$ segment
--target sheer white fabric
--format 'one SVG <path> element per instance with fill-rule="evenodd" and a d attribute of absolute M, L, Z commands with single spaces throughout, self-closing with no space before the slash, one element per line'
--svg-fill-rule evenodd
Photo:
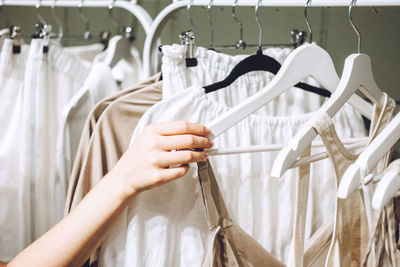
<path fill-rule="evenodd" d="M 193 85 L 204 86 L 220 81 L 226 78 L 234 67 L 242 60 L 250 55 L 243 55 L 231 56 L 201 47 L 196 47 L 195 56 L 199 64 L 194 67 L 186 67 L 185 62 L 185 57 L 184 46 L 180 45 L 165 46 L 161 47 L 163 52 L 162 63 L 163 85 L 163 99 L 171 96 Z M 323 100 L 319 95 L 296 88 L 292 88 L 287 91 L 257 111 L 257 115 L 282 116 L 311 112 L 319 108 Z M 209 97 L 213 99 L 223 106 L 233 106 L 239 103 L 255 93 L 268 84 L 275 75 L 265 71 L 254 71 L 246 74 L 240 77 L 228 87 L 209 93 Z M 264 50 L 264 54 L 269 56 L 275 59 L 282 64 L 292 50 L 291 48 L 272 47 Z M 304 81 L 311 85 L 318 86 L 318 84 L 310 77 Z"/>
<path fill-rule="evenodd" d="M 71 174 L 72 167 L 77 150 L 84 125 L 90 112 L 97 102 L 106 97 L 116 93 L 119 91 L 117 84 L 112 75 L 110 68 L 103 63 L 98 62 L 93 65 L 84 85 L 71 99 L 64 107 L 60 119 L 57 141 L 56 156 L 56 178 L 54 191 L 58 201 L 62 202 L 55 205 L 58 207 L 65 206 L 65 199 L 68 186 L 68 181 Z M 63 216 L 63 209 L 55 210 L 57 218 L 60 220 Z"/>
<path fill-rule="evenodd" d="M 144 192 L 134 199 L 113 228 L 108 238 L 104 241 L 100 257 L 100 266 L 201 266 L 210 238 L 205 217 L 194 165 L 186 176 L 169 184 Z M 228 209 L 234 221 L 281 261 L 286 261 L 291 240 L 295 198 L 295 181 L 298 170 L 290 170 L 280 179 L 273 179 L 269 176 L 273 161 L 278 152 L 264 152 L 211 157 L 211 162 Z M 241 146 L 287 143 L 311 114 L 286 117 L 251 115 L 213 141 L 218 148 Z M 204 93 L 202 88 L 194 86 L 156 104 L 143 116 L 133 134 L 132 142 L 140 135 L 145 126 L 155 122 L 178 120 L 195 121 L 204 124 L 228 109 Z M 306 239 L 333 214 L 335 198 L 333 168 L 327 159 L 312 165 L 310 202 L 308 212 L 309 223 L 306 230 Z M 367 136 L 360 115 L 351 108 L 346 105 L 334 119 L 339 135 L 344 138 Z"/>
<path fill-rule="evenodd" d="M 24 74 L 29 51 L 29 47 L 24 44 L 21 48 L 21 54 L 12 54 L 12 40 L 5 38 L 0 55 L 0 121 L 2 126 L 0 133 L 0 239 L 0 261 L 5 262 L 9 261 L 21 250 L 28 244 L 31 239 L 30 232 L 30 183 L 22 179 L 20 172 L 22 161 L 21 159 L 26 156 L 22 153 L 21 146 L 23 145 L 22 138 L 23 129 L 22 120 L 23 114 L 27 111 L 24 102 Z"/>
<path fill-rule="evenodd" d="M 59 210 L 63 210 L 64 205 L 59 205 L 65 201 L 54 192 L 55 185 L 55 164 L 56 146 L 58 131 L 58 125 L 63 107 L 83 85 L 90 71 L 90 64 L 67 53 L 55 42 L 50 42 L 48 53 L 43 53 L 43 41 L 39 39 L 32 39 L 24 79 L 25 104 L 24 109 L 28 112 L 24 113 L 23 124 L 29 129 L 24 132 L 24 161 L 18 174 L 25 183 L 29 183 L 32 196 L 30 200 L 32 209 L 31 216 L 31 241 L 39 237 L 54 225 L 60 217 L 55 216 Z"/>

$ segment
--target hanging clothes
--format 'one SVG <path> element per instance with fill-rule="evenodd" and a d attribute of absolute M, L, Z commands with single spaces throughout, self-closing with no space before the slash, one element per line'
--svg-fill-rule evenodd
<path fill-rule="evenodd" d="M 133 201 L 117 222 L 103 243 L 103 247 L 118 252 L 114 257 L 104 257 L 99 266 L 200 266 L 203 260 L 210 236 L 205 220 L 201 215 L 202 206 L 200 193 L 196 182 L 195 168 L 192 168 L 185 178 L 170 183 L 164 186 L 144 192 Z M 283 178 L 278 180 L 269 178 L 272 162 L 277 152 L 260 153 L 222 156 L 211 158 L 224 199 L 229 199 L 227 206 L 233 220 L 280 261 L 285 262 L 287 257 L 291 238 L 293 220 L 294 192 L 295 188 L 293 182 L 297 175 L 294 171 L 289 171 Z M 298 131 L 300 126 L 306 121 L 310 114 L 289 117 L 267 117 L 252 115 L 247 118 L 215 140 L 215 147 L 230 147 L 267 144 L 285 143 Z M 191 87 L 181 93 L 157 103 L 145 113 L 135 130 L 133 140 L 140 134 L 145 126 L 155 122 L 177 120 L 196 121 L 203 124 L 225 112 L 227 108 L 208 98 L 203 88 Z M 321 174 L 329 173 L 332 167 L 328 161 L 322 161 L 315 164 L 313 177 L 324 176 L 324 181 L 313 179 L 314 196 L 309 199 L 317 198 L 322 200 L 309 209 L 312 219 L 307 228 L 306 239 L 331 216 L 334 207 L 333 198 L 328 198 L 334 195 L 332 177 Z M 342 127 L 341 132 L 345 138 L 365 136 L 365 131 L 360 117 L 351 107 L 345 107 L 334 120 Z M 279 198 L 279 206 L 275 203 Z M 171 245 L 175 250 L 170 250 Z"/>
<path fill-rule="evenodd" d="M 369 234 L 368 229 L 368 225 L 365 210 L 360 192 L 354 192 L 348 199 L 336 199 L 335 210 L 335 216 L 333 220 L 333 226 L 329 219 L 326 227 L 321 227 L 325 232 L 318 232 L 317 238 L 311 237 L 305 248 L 313 247 L 317 244 L 325 243 L 329 242 L 330 246 L 313 257 L 306 256 L 307 261 L 323 263 L 325 261 L 324 266 L 361 266 L 367 250 L 368 238 Z M 358 155 L 348 151 L 341 142 L 337 134 L 336 126 L 328 114 L 321 114 L 320 119 L 307 122 L 311 126 L 317 131 L 325 146 L 334 167 L 336 184 L 334 188 L 336 189 L 346 169 L 357 159 Z M 371 127 L 370 142 L 379 132 L 390 120 L 393 116 L 394 105 L 394 101 L 387 97 L 386 104 L 381 110 L 375 109 L 373 118 L 376 118 L 372 123 Z M 374 264 L 370 266 L 378 266 Z"/>
<path fill-rule="evenodd" d="M 25 70 L 29 52 L 29 47 L 26 45 L 22 45 L 20 54 L 12 54 L 13 41 L 10 39 L 5 39 L 0 54 L 0 98 L 2 101 L 0 107 L 0 121 L 3 126 L 0 132 L 0 239 L 0 261 L 5 263 L 9 261 L 31 242 L 31 208 L 30 204 L 31 194 L 29 181 L 22 179 L 20 172 L 23 158 L 28 157 L 23 152 L 22 134 L 24 130 L 28 130 L 22 123 L 23 114 L 27 112 L 26 106 L 24 102 L 24 93 L 25 95 L 24 80 Z"/>
<path fill-rule="evenodd" d="M 54 192 L 60 202 L 55 206 L 64 208 L 69 178 L 71 174 L 73 161 L 77 151 L 81 134 L 87 117 L 96 103 L 108 96 L 117 93 L 119 89 L 112 75 L 110 68 L 101 62 L 96 62 L 93 65 L 84 85 L 71 99 L 64 107 L 61 115 L 58 132 L 56 154 L 56 178 Z M 57 209 L 55 215 L 61 220 L 63 217 L 64 209 Z"/>
<path fill-rule="evenodd" d="M 25 102 L 27 112 L 22 122 L 27 125 L 28 130 L 24 132 L 24 152 L 27 157 L 20 170 L 21 179 L 30 184 L 30 190 L 32 194 L 30 201 L 32 208 L 32 232 L 30 241 L 34 240 L 43 234 L 57 222 L 58 218 L 54 216 L 62 207 L 57 206 L 62 200 L 58 201 L 54 191 L 55 185 L 55 159 L 58 128 L 63 107 L 83 85 L 90 70 L 90 64 L 68 54 L 55 42 L 50 42 L 48 52 L 44 53 L 44 43 L 42 39 L 32 39 L 27 63 L 26 74 L 24 78 Z"/>
<path fill-rule="evenodd" d="M 233 56 L 200 47 L 195 47 L 195 56 L 199 64 L 194 67 L 186 67 L 185 62 L 185 47 L 177 44 L 170 46 L 164 45 L 162 48 L 163 55 L 162 59 L 163 87 L 163 99 L 172 96 L 193 85 L 203 86 L 211 84 L 225 79 L 236 65 L 249 55 L 239 55 Z M 274 116 L 289 116 L 295 114 L 301 114 L 311 112 L 318 109 L 325 100 L 319 95 L 296 88 L 292 88 L 258 110 L 255 114 L 259 115 Z M 254 71 L 240 77 L 228 87 L 207 94 L 218 103 L 227 107 L 233 107 L 254 94 L 264 87 L 272 80 L 275 75 L 265 71 Z M 277 60 L 282 64 L 293 49 L 289 48 L 272 47 L 263 50 L 263 53 Z M 311 77 L 307 77 L 304 82 L 316 86 L 320 86 Z"/>

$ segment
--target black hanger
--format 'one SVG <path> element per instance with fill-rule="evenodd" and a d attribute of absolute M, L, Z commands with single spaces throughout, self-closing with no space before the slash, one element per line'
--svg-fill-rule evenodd
<path fill-rule="evenodd" d="M 206 93 L 208 93 L 227 87 L 235 81 L 236 79 L 245 74 L 252 71 L 267 71 L 276 74 L 280 70 L 281 64 L 273 58 L 263 54 L 261 49 L 259 49 L 256 54 L 251 56 L 247 57 L 237 64 L 230 73 L 224 80 L 215 83 L 204 87 Z M 302 89 L 306 91 L 313 92 L 325 97 L 330 97 L 331 92 L 325 89 L 320 88 L 309 85 L 305 83 L 299 83 L 294 86 Z"/>

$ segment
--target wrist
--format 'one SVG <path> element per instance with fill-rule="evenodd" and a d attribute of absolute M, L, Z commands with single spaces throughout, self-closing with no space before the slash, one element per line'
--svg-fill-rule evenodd
<path fill-rule="evenodd" d="M 118 195 L 120 199 L 124 202 L 128 200 L 138 193 L 137 192 L 129 183 L 128 185 L 128 183 L 122 174 L 118 174 L 117 172 L 110 171 L 103 179 L 108 184 L 107 186 L 111 187 L 113 192 Z"/>

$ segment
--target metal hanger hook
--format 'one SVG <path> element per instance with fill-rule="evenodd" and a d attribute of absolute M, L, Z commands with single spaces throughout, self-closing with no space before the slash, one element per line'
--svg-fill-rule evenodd
<path fill-rule="evenodd" d="M 256 20 L 259 30 L 259 37 L 258 44 L 259 50 L 262 50 L 262 44 L 263 30 L 262 25 L 259 20 L 258 11 L 259 7 L 262 2 L 262 0 L 259 0 L 256 5 L 255 8 L 255 16 Z"/>
<path fill-rule="evenodd" d="M 113 14 L 113 8 L 116 1 L 117 0 L 112 0 L 112 2 L 108 7 L 108 13 L 111 19 L 113 25 L 116 29 L 118 34 L 120 31 L 120 27 L 121 27 L 119 23 L 115 18 Z"/>
<path fill-rule="evenodd" d="M 41 5 L 41 0 L 38 0 L 36 3 L 35 8 L 36 6 L 36 15 L 38 20 L 41 24 L 45 25 L 49 24 L 47 22 L 41 14 L 40 15 L 39 9 Z"/>
<path fill-rule="evenodd" d="M 235 0 L 232 6 L 232 16 L 239 26 L 240 31 L 239 34 L 240 35 L 239 38 L 240 38 L 236 45 L 238 49 L 239 48 L 241 47 L 245 48 L 245 42 L 243 40 L 243 25 L 237 17 L 236 12 L 235 6 L 236 8 L 238 1 L 239 0 Z"/>
<path fill-rule="evenodd" d="M 52 5 L 51 8 L 52 13 L 54 18 L 55 19 L 58 26 L 58 40 L 61 40 L 63 36 L 63 25 L 62 21 L 58 15 L 56 11 L 56 0 L 54 0 Z"/>
<path fill-rule="evenodd" d="M 192 17 L 191 12 L 191 8 L 193 0 L 191 0 L 188 2 L 187 9 L 187 18 L 191 26 L 193 32 L 196 33 L 195 27 Z"/>
<path fill-rule="evenodd" d="M 307 13 L 309 5 L 311 5 L 311 1 L 313 0 L 308 0 L 305 6 L 304 11 L 305 18 L 309 33 L 309 42 L 311 45 L 312 41 L 312 29 L 311 24 L 308 18 L 308 13 Z"/>
<path fill-rule="evenodd" d="M 211 7 L 213 4 L 213 0 L 210 0 L 209 4 L 207 6 L 208 20 L 210 28 L 210 43 L 209 47 L 212 49 L 214 46 L 214 27 L 211 16 Z"/>
<path fill-rule="evenodd" d="M 352 0 L 349 6 L 348 15 L 349 22 L 354 30 L 357 36 L 358 40 L 358 48 L 357 46 L 358 53 L 361 53 L 361 34 L 360 32 L 353 21 L 352 16 L 352 9 L 356 1 L 357 0 Z"/>
<path fill-rule="evenodd" d="M 84 12 L 83 13 L 83 8 L 84 0 L 81 0 L 78 6 L 79 13 L 80 17 L 82 20 L 85 26 L 85 31 L 83 35 L 83 37 L 86 41 L 87 40 L 91 38 L 90 29 L 90 22 L 88 18 Z"/>
<path fill-rule="evenodd" d="M 10 26 L 9 22 L 8 17 L 4 9 L 3 8 L 5 0 L 1 0 L 0 3 L 0 14 L 1 12 L 5 15 L 3 17 L 4 19 L 6 28 L 9 28 Z"/>

